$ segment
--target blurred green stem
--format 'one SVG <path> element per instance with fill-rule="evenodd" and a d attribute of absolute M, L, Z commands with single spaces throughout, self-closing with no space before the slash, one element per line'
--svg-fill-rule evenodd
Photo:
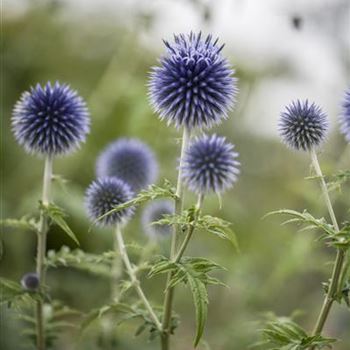
<path fill-rule="evenodd" d="M 162 325 L 154 311 L 152 307 L 144 293 L 140 285 L 140 282 L 137 277 L 135 270 L 130 262 L 129 257 L 127 252 L 122 234 L 120 225 L 117 225 L 115 231 L 116 238 L 118 245 L 119 252 L 123 261 L 130 279 L 132 284 L 154 323 L 160 333 L 162 330 Z"/>
<path fill-rule="evenodd" d="M 162 325 L 163 333 L 161 338 L 161 342 L 162 350 L 169 350 L 170 330 L 169 330 L 172 314 L 172 308 L 173 300 L 174 288 L 168 288 L 165 295 L 163 311 L 163 321 Z M 180 157 L 180 162 L 179 166 L 176 192 L 175 209 L 175 214 L 180 215 L 183 209 L 183 199 L 182 170 L 183 160 L 184 156 L 190 137 L 190 131 L 185 127 L 183 131 L 181 150 Z M 174 259 L 176 253 L 177 239 L 180 233 L 181 229 L 181 225 L 174 225 L 174 228 L 172 237 L 170 255 L 170 259 Z M 169 272 L 167 279 L 167 286 L 171 279 L 172 275 Z"/>
<path fill-rule="evenodd" d="M 202 205 L 204 197 L 204 196 L 205 195 L 201 194 L 198 196 L 198 200 L 196 205 L 195 212 L 193 220 L 193 224 L 190 227 L 187 233 L 185 238 L 180 247 L 179 250 L 174 259 L 174 262 L 177 263 L 180 261 L 184 253 L 193 234 L 198 218 Z"/>
<path fill-rule="evenodd" d="M 45 265 L 46 244 L 48 228 L 48 219 L 43 210 L 42 209 L 40 216 L 39 228 L 37 234 L 38 237 L 37 242 L 37 263 L 36 270 L 39 278 L 41 291 L 45 285 L 46 273 L 44 263 Z M 43 206 L 47 206 L 50 202 L 50 198 L 52 175 L 53 158 L 52 155 L 48 155 L 45 160 L 44 175 L 43 180 L 42 203 Z M 43 304 L 43 300 L 38 300 L 36 307 L 36 316 L 37 338 L 37 350 L 45 350 L 45 332 L 44 325 Z"/>
<path fill-rule="evenodd" d="M 121 276 L 121 269 L 122 271 L 121 265 L 120 256 L 115 255 L 112 262 L 111 272 L 112 276 L 111 277 L 111 299 L 113 300 L 117 298 L 118 298 L 120 290 L 119 287 L 119 283 L 118 283 Z M 118 252 L 118 242 L 115 235 L 113 237 L 113 246 L 114 252 Z"/>
<path fill-rule="evenodd" d="M 319 315 L 315 326 L 313 331 L 313 335 L 319 335 L 321 334 L 338 291 L 341 275 L 342 268 L 344 263 L 345 251 L 342 249 L 337 249 L 337 253 L 327 293 L 325 298 Z M 334 229 L 338 232 L 339 228 L 335 214 L 333 208 L 329 195 L 327 185 L 324 179 L 315 150 L 311 149 L 311 155 L 312 163 L 316 173 L 320 181 L 321 188 L 323 196 L 329 212 Z M 313 350 L 316 347 L 312 347 Z"/>

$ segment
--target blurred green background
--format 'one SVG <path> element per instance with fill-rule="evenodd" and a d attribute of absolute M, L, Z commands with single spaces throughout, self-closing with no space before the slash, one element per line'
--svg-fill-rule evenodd
<path fill-rule="evenodd" d="M 12 107 L 22 92 L 37 82 L 56 81 L 67 82 L 86 99 L 91 112 L 92 128 L 86 144 L 72 156 L 55 160 L 54 172 L 70 180 L 65 189 L 54 184 L 54 200 L 69 213 L 69 224 L 80 240 L 82 250 L 98 253 L 111 249 L 112 235 L 108 230 L 95 229 L 90 232 L 83 205 L 84 190 L 94 178 L 94 165 L 97 154 L 111 141 L 122 136 L 139 137 L 153 148 L 158 158 L 161 171 L 159 183 L 165 178 L 175 182 L 179 133 L 158 120 L 152 111 L 147 98 L 148 72 L 163 49 L 160 40 L 155 40 L 153 33 L 157 31 L 157 38 L 167 37 L 172 24 L 163 33 L 157 23 L 159 1 L 133 2 L 128 8 L 114 1 L 116 17 L 109 11 L 103 12 L 99 3 L 84 13 L 84 3 L 71 7 L 74 1 L 9 1 L 3 8 L 2 34 L 1 203 L 1 216 L 15 218 L 35 211 L 40 197 L 43 160 L 27 155 L 15 142 L 11 131 L 10 120 Z M 222 210 L 216 197 L 207 198 L 204 211 L 232 222 L 242 251 L 238 255 L 228 243 L 198 231 L 189 247 L 188 255 L 207 257 L 225 266 L 227 271 L 219 275 L 230 288 L 210 287 L 209 317 L 202 349 L 229 350 L 246 349 L 259 339 L 260 322 L 268 310 L 280 315 L 290 315 L 296 310 L 301 310 L 297 321 L 308 329 L 312 329 L 323 298 L 321 283 L 329 277 L 334 252 L 316 240 L 317 233 L 297 233 L 294 226 L 280 226 L 281 218 L 273 217 L 262 220 L 264 213 L 280 208 L 307 209 L 317 217 L 327 215 L 317 183 L 304 178 L 310 174 L 310 163 L 307 155 L 292 152 L 280 143 L 276 135 L 277 110 L 299 93 L 297 89 L 289 97 L 288 90 L 282 98 L 278 87 L 271 81 L 281 79 L 288 86 L 295 86 L 295 76 L 300 76 L 303 71 L 296 71 L 269 46 L 261 48 L 263 54 L 252 57 L 232 40 L 224 52 L 235 65 L 241 91 L 236 109 L 224 123 L 213 131 L 224 135 L 237 146 L 243 170 L 236 188 L 223 196 Z M 107 302 L 109 293 L 109 280 L 86 273 L 64 268 L 49 271 L 48 280 L 53 298 L 61 300 L 69 306 L 86 312 Z M 349 79 L 348 45 L 339 40 L 339 52 L 332 57 L 345 76 L 342 81 L 330 81 L 321 87 L 328 92 L 325 102 L 332 115 L 333 130 L 319 159 L 326 175 L 350 168 L 350 149 L 338 131 L 336 121 L 342 91 Z M 23 274 L 35 269 L 35 236 L 29 232 L 2 230 L 3 255 L 0 264 L 1 276 L 19 281 Z M 195 329 L 192 301 L 189 291 L 180 286 L 176 296 L 176 309 L 181 317 L 181 323 L 173 342 L 173 350 L 190 350 Z M 194 29 L 203 28 L 204 32 L 223 33 L 226 42 L 230 40 L 224 29 L 216 29 L 214 17 L 224 2 L 198 1 L 181 2 L 194 16 Z M 285 10 L 281 18 L 295 40 L 308 40 L 308 19 L 330 35 L 335 28 L 323 28 L 315 11 L 301 9 L 290 11 Z M 326 334 L 343 339 L 334 349 L 346 350 L 350 348 L 350 314 L 348 309 L 335 304 L 326 328 Z M 19 334 L 22 325 L 6 307 L 1 312 L 0 349 L 7 350 L 28 348 Z M 68 329 L 55 343 L 55 349 L 110 349 L 106 346 L 99 346 L 97 325 L 80 337 L 77 331 Z M 157 349 L 158 343 L 148 343 L 145 335 L 135 338 L 132 334 L 138 322 L 130 322 L 115 330 L 118 342 L 114 350 Z M 349 184 L 332 194 L 339 221 L 349 220 Z M 147 241 L 140 224 L 140 210 L 127 230 L 125 238 L 145 245 Z M 76 247 L 57 227 L 52 227 L 48 237 L 48 249 L 58 249 L 63 245 Z M 146 292 L 154 302 L 161 304 L 163 279 L 144 280 Z M 265 87 L 267 95 L 275 97 L 275 105 L 269 113 L 268 101 L 262 98 Z M 288 46 L 287 39 L 277 35 L 266 40 Z M 305 86 L 312 87 L 311 77 L 306 74 L 301 80 Z M 165 254 L 169 242 L 163 242 L 159 250 Z M 261 66 L 261 57 L 268 57 L 269 65 Z M 334 1 L 333 6 L 341 9 L 345 2 Z M 186 201 L 190 205 L 194 197 L 186 193 Z M 301 27 L 295 26 L 295 17 L 300 19 Z M 317 69 L 317 61 L 309 69 Z M 192 26 L 187 22 L 184 31 Z M 308 90 L 302 89 L 303 97 Z"/>

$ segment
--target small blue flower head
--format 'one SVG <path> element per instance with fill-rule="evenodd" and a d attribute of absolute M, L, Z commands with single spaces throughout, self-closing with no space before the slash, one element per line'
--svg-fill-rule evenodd
<path fill-rule="evenodd" d="M 321 108 L 313 103 L 311 104 L 307 101 L 301 101 L 297 100 L 286 107 L 286 110 L 281 113 L 281 117 L 278 125 L 280 134 L 285 144 L 294 149 L 308 151 L 318 146 L 325 140 L 328 129 L 328 122 L 326 114 L 321 109 Z"/>
<path fill-rule="evenodd" d="M 21 280 L 21 284 L 23 288 L 24 289 L 30 291 L 34 291 L 38 289 L 40 284 L 38 275 L 36 274 L 38 273 L 28 273 L 24 275 Z"/>
<path fill-rule="evenodd" d="M 137 192 L 142 189 L 155 182 L 158 174 L 158 165 L 153 151 L 144 143 L 136 139 L 124 139 L 124 138 L 116 141 L 107 146 L 98 158 L 96 164 L 96 171 L 97 177 L 115 176 L 123 180 L 128 183 L 134 192 Z"/>
<path fill-rule="evenodd" d="M 168 124 L 173 124 L 178 128 L 184 126 L 190 128 L 209 128 L 227 118 L 227 113 L 233 106 L 237 93 L 237 79 L 232 76 L 234 72 L 227 60 L 221 54 L 224 45 L 218 46 L 218 39 L 213 40 L 211 35 L 202 38 L 201 33 L 197 34 L 192 33 L 188 35 L 175 35 L 173 44 L 164 40 L 167 51 L 166 55 L 160 59 L 160 66 L 154 67 L 151 72 L 149 86 L 149 95 L 155 111 L 160 114 L 160 118 L 166 120 Z"/>
<path fill-rule="evenodd" d="M 226 141 L 225 137 L 220 137 L 214 134 L 213 136 L 204 135 L 194 140 L 189 146 L 185 153 L 182 169 L 182 177 L 184 181 L 192 191 L 198 194 L 206 194 L 210 192 L 220 193 L 232 187 L 236 181 L 239 172 L 240 163 L 237 161 L 238 153 L 233 151 L 234 146 Z"/>
<path fill-rule="evenodd" d="M 16 139 L 19 144 L 23 146 L 28 153 L 44 155 L 58 155 L 68 153 L 78 148 L 81 142 L 84 142 L 89 131 L 90 127 L 90 120 L 88 111 L 85 103 L 81 97 L 67 85 L 56 82 L 53 86 L 49 82 L 43 87 L 38 84 L 28 92 L 24 92 L 19 100 L 14 107 L 12 119 L 12 128 Z"/>
<path fill-rule="evenodd" d="M 346 140 L 350 143 L 350 87 L 345 93 L 345 95 L 344 100 L 342 105 L 343 109 L 342 114 L 340 118 L 341 131 L 345 136 Z"/>
<path fill-rule="evenodd" d="M 147 235 L 151 238 L 162 238 L 169 237 L 172 231 L 172 227 L 169 225 L 165 225 L 151 224 L 164 218 L 164 215 L 170 215 L 174 214 L 174 203 L 169 200 L 158 200 L 151 203 L 144 209 L 142 216 L 142 225 Z"/>
<path fill-rule="evenodd" d="M 99 218 L 117 206 L 126 202 L 132 199 L 133 195 L 129 185 L 122 180 L 115 177 L 106 177 L 95 180 L 88 188 L 85 197 L 85 204 L 88 215 L 92 221 L 96 221 L 96 224 L 100 226 L 110 226 L 118 224 L 122 224 L 128 221 L 132 215 L 134 211 L 133 207 L 129 207 L 116 212 L 113 212 L 100 219 Z"/>

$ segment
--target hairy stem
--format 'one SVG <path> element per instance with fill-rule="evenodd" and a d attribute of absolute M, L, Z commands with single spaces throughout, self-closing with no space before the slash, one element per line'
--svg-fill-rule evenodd
<path fill-rule="evenodd" d="M 327 319 L 336 295 L 338 291 L 342 268 L 344 261 L 345 251 L 342 249 L 337 249 L 337 253 L 329 285 L 328 290 L 315 326 L 313 331 L 313 335 L 319 335 L 321 334 Z M 320 183 L 323 196 L 328 209 L 331 220 L 335 230 L 339 232 L 339 227 L 329 195 L 327 185 L 324 179 L 318 160 L 317 155 L 314 149 L 311 149 L 311 155 L 312 163 L 316 173 L 320 180 Z"/>
<path fill-rule="evenodd" d="M 164 311 L 162 323 L 163 333 L 161 339 L 161 344 L 162 350 L 169 350 L 170 330 L 170 325 L 172 313 L 172 308 L 174 293 L 174 288 L 168 288 L 165 295 L 164 304 Z M 186 128 L 184 128 L 182 140 L 179 169 L 178 172 L 177 187 L 176 192 L 177 198 L 175 202 L 175 214 L 180 215 L 183 209 L 183 202 L 182 167 L 184 155 L 190 138 L 190 131 Z M 180 233 L 181 229 L 180 225 L 174 225 L 174 227 L 171 244 L 170 257 L 172 259 L 174 258 L 176 253 L 177 239 Z M 167 279 L 167 285 L 170 280 L 172 276 L 169 272 Z"/>
<path fill-rule="evenodd" d="M 40 288 L 45 287 L 45 282 L 46 276 L 45 265 L 46 244 L 48 228 L 48 219 L 43 210 L 40 215 L 39 228 L 37 234 L 38 238 L 37 243 L 37 262 L 36 270 L 39 278 L 40 284 Z M 43 179 L 42 202 L 44 206 L 49 204 L 50 200 L 52 173 L 53 158 L 50 154 L 45 160 L 44 175 Z M 43 307 L 43 303 L 41 300 L 37 302 L 36 309 L 36 316 L 37 338 L 37 350 L 45 350 L 45 333 L 44 326 Z"/>
<path fill-rule="evenodd" d="M 152 307 L 144 293 L 140 285 L 140 282 L 137 277 L 134 269 L 130 261 L 125 245 L 121 230 L 118 224 L 115 231 L 116 239 L 118 244 L 119 252 L 123 261 L 130 279 L 137 293 L 148 312 L 152 320 L 157 328 L 161 333 L 162 330 L 162 325 L 154 311 Z"/>

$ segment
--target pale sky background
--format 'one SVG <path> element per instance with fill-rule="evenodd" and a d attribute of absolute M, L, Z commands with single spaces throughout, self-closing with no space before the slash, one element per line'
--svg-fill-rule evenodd
<path fill-rule="evenodd" d="M 277 137 L 276 125 L 281 109 L 294 98 L 307 98 L 321 105 L 333 121 L 333 128 L 340 109 L 340 102 L 344 91 L 350 84 L 350 0 L 199 0 L 195 1 L 185 0 L 61 0 L 67 5 L 67 16 L 81 16 L 105 18 L 133 28 L 136 24 L 140 14 L 153 14 L 154 20 L 149 30 L 141 33 L 141 40 L 146 45 L 152 45 L 156 51 L 163 51 L 161 38 L 171 38 L 173 33 L 203 30 L 204 34 L 211 33 L 227 44 L 224 51 L 235 66 L 243 66 L 251 73 L 261 75 L 251 93 L 245 115 L 244 122 L 253 129 L 268 136 Z M 13 16 L 25 11 L 26 0 L 5 0 L 5 9 Z M 200 9 L 194 2 L 210 5 L 213 9 L 210 23 L 205 23 Z M 296 30 L 291 24 L 291 18 L 295 14 L 303 19 L 301 30 Z M 241 97 L 246 94 L 247 87 L 243 87 Z M 269 72 L 276 68 L 276 73 Z"/>

